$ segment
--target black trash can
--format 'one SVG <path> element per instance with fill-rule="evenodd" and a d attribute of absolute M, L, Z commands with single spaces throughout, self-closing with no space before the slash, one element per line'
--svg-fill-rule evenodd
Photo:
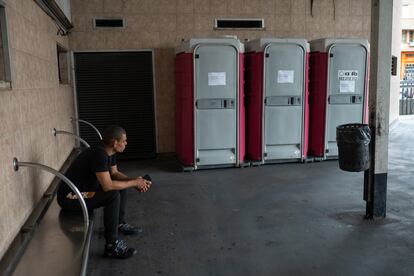
<path fill-rule="evenodd" d="M 369 145 L 371 137 L 370 127 L 366 124 L 355 124 L 346 124 L 338 126 L 336 130 L 336 137 L 338 148 L 339 162 L 339 166 L 343 171 L 358 172 L 363 171 L 369 168 L 370 164 Z"/>

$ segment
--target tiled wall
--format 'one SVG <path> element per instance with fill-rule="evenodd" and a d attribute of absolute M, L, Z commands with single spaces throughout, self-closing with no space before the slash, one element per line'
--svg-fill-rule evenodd
<path fill-rule="evenodd" d="M 20 168 L 19 172 L 14 172 L 12 166 L 12 159 L 16 156 L 20 161 L 37 162 L 47 165 L 55 169 L 59 169 L 74 146 L 73 138 L 60 136 L 55 138 L 52 131 L 54 127 L 65 130 L 72 131 L 70 119 L 73 114 L 73 101 L 71 85 L 59 85 L 58 79 L 56 46 L 57 42 L 68 47 L 68 37 L 57 36 L 57 29 L 55 24 L 37 5 L 33 0 L 5 0 L 11 61 L 12 89 L 0 91 L 0 148 L 0 240 L 0 258 L 1 258 L 53 178 L 51 174 L 41 172 L 31 168 Z"/>
<path fill-rule="evenodd" d="M 121 1 L 109 0 L 72 0 L 72 18 L 75 28 L 69 37 L 70 45 L 73 50 L 107 50 L 155 48 L 156 109 L 158 152 L 173 152 L 175 147 L 174 134 L 174 49 L 180 42 L 182 38 L 203 37 L 214 37 L 226 35 L 237 35 L 241 40 L 265 37 L 303 37 L 309 40 L 325 37 L 354 37 L 370 39 L 370 0 L 320 0 L 316 1 L 306 0 L 125 0 Z M 264 18 L 266 30 L 262 31 L 218 30 L 213 30 L 214 19 L 219 17 Z M 120 18 L 125 18 L 126 27 L 118 30 L 93 29 L 93 18 Z M 314 2 L 311 15 L 311 2 Z"/>

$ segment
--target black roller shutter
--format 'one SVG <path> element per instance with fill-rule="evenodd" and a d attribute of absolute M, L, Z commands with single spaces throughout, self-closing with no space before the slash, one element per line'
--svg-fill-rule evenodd
<path fill-rule="evenodd" d="M 78 112 L 79 118 L 90 122 L 102 132 L 107 125 L 119 125 L 126 129 L 128 142 L 125 152 L 119 155 L 119 159 L 142 158 L 154 158 L 156 154 L 155 131 L 154 100 L 152 52 L 147 50 L 140 52 L 113 52 L 75 53 L 75 70 Z M 80 123 L 80 136 L 92 145 L 99 142 L 98 136 L 90 126 Z"/>

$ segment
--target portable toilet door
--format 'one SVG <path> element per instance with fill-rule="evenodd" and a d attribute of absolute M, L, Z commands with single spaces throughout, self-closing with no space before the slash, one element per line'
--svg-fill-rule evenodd
<path fill-rule="evenodd" d="M 368 119 L 368 73 L 369 45 L 366 40 L 358 39 L 322 39 L 310 42 L 312 52 L 324 52 L 327 61 L 326 72 L 327 79 L 326 84 L 325 108 L 324 133 L 320 133 L 315 135 L 323 135 L 323 149 L 316 158 L 327 159 L 338 157 L 338 150 L 336 140 L 336 127 L 343 124 L 352 123 L 366 123 Z M 311 114 L 311 121 L 318 119 Z M 316 66 L 310 70 L 318 70 L 320 69 Z M 311 98 L 318 96 L 312 94 Z"/>
<path fill-rule="evenodd" d="M 196 166 L 203 166 L 232 165 L 238 165 L 237 146 L 237 126 L 238 122 L 237 113 L 238 99 L 237 95 L 238 87 L 238 50 L 231 45 L 198 44 L 194 50 L 194 66 L 195 104 L 195 132 Z"/>
<path fill-rule="evenodd" d="M 241 129 L 244 133 L 244 119 L 241 112 L 243 95 L 243 90 L 240 84 L 244 80 L 241 74 L 243 66 L 243 56 L 244 46 L 236 39 L 225 39 L 213 38 L 211 39 L 192 39 L 184 45 L 185 51 L 193 51 L 193 60 L 194 114 L 194 169 L 213 167 L 239 166 L 244 159 L 244 138 L 241 134 Z"/>
<path fill-rule="evenodd" d="M 265 38 L 251 41 L 246 44 L 246 63 L 250 64 L 255 55 L 259 55 L 263 69 L 263 74 L 257 75 L 254 66 L 247 66 L 246 75 L 256 74 L 261 80 L 253 80 L 251 76 L 246 77 L 246 81 L 251 81 L 253 85 L 248 83 L 246 92 L 248 99 L 248 132 L 252 131 L 261 135 L 261 139 L 248 139 L 247 152 L 253 163 L 258 161 L 261 163 L 303 161 L 306 157 L 308 136 L 308 89 L 307 91 L 309 46 L 305 39 L 277 39 Z M 252 149 L 257 145 L 248 144 L 254 142 L 262 142 L 260 156 L 255 156 Z M 261 109 L 253 107 L 255 99 L 259 94 Z M 260 118 L 260 121 L 253 122 L 249 116 Z M 261 133 L 254 129 L 260 127 L 255 124 L 261 124 Z M 255 112 L 261 112 L 261 117 L 255 116 Z M 249 133 L 247 137 L 254 138 Z"/>

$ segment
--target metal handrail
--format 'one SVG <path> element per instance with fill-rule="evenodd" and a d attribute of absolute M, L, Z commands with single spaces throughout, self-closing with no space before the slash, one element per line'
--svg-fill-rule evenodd
<path fill-rule="evenodd" d="M 73 133 L 67 131 L 61 130 L 56 130 L 56 128 L 53 129 L 54 133 L 54 137 L 55 136 L 58 134 L 64 134 L 69 135 L 74 137 L 78 140 L 88 148 L 90 148 L 90 145 L 83 139 L 77 135 Z"/>
<path fill-rule="evenodd" d="M 15 156 L 13 159 L 13 167 L 14 171 L 18 171 L 19 167 L 31 167 L 40 169 L 48 172 L 54 175 L 60 179 L 69 186 L 72 191 L 76 194 L 82 210 L 84 221 L 84 233 L 81 248 L 84 249 L 79 252 L 84 252 L 85 246 L 87 246 L 88 232 L 92 229 L 90 229 L 88 209 L 81 193 L 75 185 L 64 175 L 58 171 L 53 169 L 49 167 L 38 163 L 28 162 L 19 162 Z M 86 275 L 86 264 L 83 260 L 81 267 L 80 275 Z M 77 258 L 79 257 L 75 257 L 75 259 Z"/>
<path fill-rule="evenodd" d="M 28 162 L 20 162 L 16 157 L 14 158 L 13 159 L 13 165 L 14 171 L 18 171 L 19 167 L 31 167 L 41 169 L 53 174 L 60 179 L 66 184 L 70 187 L 70 188 L 77 196 L 81 206 L 84 218 L 85 232 L 85 238 L 89 225 L 89 217 L 87 207 L 85 202 L 81 193 L 75 185 L 64 175 L 58 171 L 52 168 L 38 163 Z"/>
<path fill-rule="evenodd" d="M 98 135 L 100 139 L 101 140 L 102 140 L 102 136 L 99 130 L 91 123 L 87 121 L 80 119 L 76 118 L 72 118 L 71 116 L 71 121 L 75 121 L 84 123 L 88 125 L 93 128 Z"/>

